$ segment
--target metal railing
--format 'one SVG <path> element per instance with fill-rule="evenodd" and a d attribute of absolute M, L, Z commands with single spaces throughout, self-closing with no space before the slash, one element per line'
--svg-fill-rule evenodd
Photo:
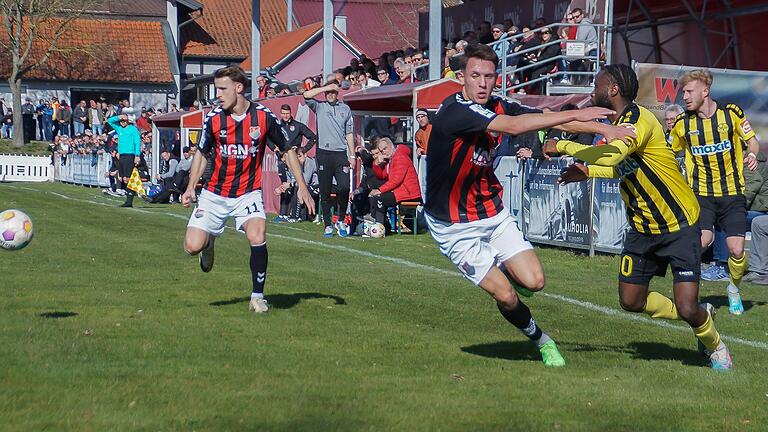
<path fill-rule="evenodd" d="M 499 58 L 501 63 L 499 73 L 501 80 L 501 88 L 494 92 L 503 96 L 530 85 L 544 81 L 547 85 L 544 94 L 549 94 L 550 79 L 555 79 L 559 77 L 576 76 L 590 76 L 590 87 L 599 69 L 601 52 L 603 47 L 602 43 L 604 32 L 609 26 L 605 24 L 580 24 L 552 23 L 524 33 L 519 33 L 511 37 L 507 36 L 487 45 L 497 52 L 506 53 Z M 594 27 L 597 37 L 596 41 L 554 39 L 548 42 L 539 44 L 519 51 L 510 53 L 510 47 L 512 43 L 522 39 L 530 32 L 536 34 L 545 29 L 550 29 L 555 35 L 555 30 L 563 27 Z M 539 63 L 535 62 L 518 68 L 516 62 L 513 66 L 511 61 L 525 54 L 537 52 L 544 48 L 554 45 L 560 45 L 564 42 L 568 43 L 584 43 L 585 55 L 571 56 L 561 52 L 558 56 L 548 58 L 545 62 Z M 566 63 L 566 71 L 559 68 L 556 72 L 550 73 L 515 84 L 509 77 L 521 72 L 539 68 L 543 64 L 551 64 L 553 68 L 563 63 Z M 587 61 L 596 66 L 590 71 L 567 71 L 567 61 Z M 409 81 L 413 82 L 420 69 L 428 68 L 429 62 L 411 68 Z M 595 55 L 589 55 L 590 51 L 595 51 Z M 514 83 L 510 87 L 508 84 L 510 80 Z M 594 48 L 588 49 L 594 43 Z M 441 69 L 445 68 L 441 63 Z M 500 50 L 496 48 L 501 46 Z"/>
<path fill-rule="evenodd" d="M 535 35 L 545 29 L 549 29 L 556 34 L 555 29 L 563 27 L 594 27 L 597 37 L 596 41 L 580 40 L 569 40 L 555 39 L 520 51 L 509 53 L 511 43 L 521 40 L 530 32 L 520 33 L 510 37 L 506 36 L 488 45 L 495 51 L 505 53 L 499 57 L 501 62 L 500 68 L 501 88 L 496 92 L 506 96 L 509 91 L 514 91 L 538 82 L 545 81 L 547 85 L 545 95 L 549 93 L 548 87 L 550 78 L 564 77 L 570 75 L 590 75 L 592 81 L 599 68 L 603 34 L 600 31 L 609 27 L 604 24 L 575 24 L 553 23 L 531 30 Z M 564 43 L 584 43 L 584 55 L 572 56 L 562 53 L 557 56 L 546 59 L 545 65 L 551 63 L 553 68 L 564 61 L 588 61 L 596 66 L 590 71 L 577 71 L 559 70 L 524 82 L 521 79 L 519 83 L 508 87 L 509 77 L 520 72 L 541 67 L 541 63 L 536 62 L 520 67 L 510 65 L 510 61 L 528 53 L 535 52 L 552 45 Z M 590 51 L 595 51 L 595 55 L 589 55 Z M 589 50 L 591 44 L 596 46 Z M 501 46 L 500 50 L 496 48 Z"/>

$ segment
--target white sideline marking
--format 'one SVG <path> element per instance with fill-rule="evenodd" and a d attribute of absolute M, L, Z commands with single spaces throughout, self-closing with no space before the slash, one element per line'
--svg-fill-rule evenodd
<path fill-rule="evenodd" d="M 535 295 L 568 303 L 581 308 L 630 321 L 640 322 L 687 333 L 691 332 L 691 327 L 678 325 L 662 320 L 654 320 L 644 315 L 630 313 L 561 295 L 544 292 L 540 292 Z M 412 262 L 399 258 L 374 254 L 369 252 L 329 243 L 287 236 L 268 232 L 268 236 L 329 249 L 335 250 L 365 257 L 378 259 L 413 268 L 457 277 L 461 277 L 458 272 Z M 768 350 L 768 343 L 729 336 L 721 333 L 721 338 L 726 341 L 758 349 Z M 132 207 L 132 211 L 148 214 L 159 214 L 183 220 L 188 220 L 185 216 L 173 213 L 148 211 Z M 69 200 L 111 207 L 111 205 L 100 202 L 75 198 L 54 192 L 47 191 L 51 194 Z M 36 189 L 9 186 L 12 188 L 30 190 L 37 192 L 44 192 Z M 281 227 L 289 229 L 306 232 L 300 229 L 291 227 Z M 227 229 L 235 230 L 228 226 Z"/>

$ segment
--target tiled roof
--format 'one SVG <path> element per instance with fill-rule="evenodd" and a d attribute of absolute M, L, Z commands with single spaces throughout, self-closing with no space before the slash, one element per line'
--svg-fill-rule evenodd
<path fill-rule="evenodd" d="M 204 5 L 202 17 L 183 27 L 181 33 L 183 56 L 200 57 L 235 58 L 244 59 L 250 55 L 251 47 L 251 0 L 198 0 Z M 276 35 L 284 33 L 286 29 L 287 5 L 285 0 L 261 0 L 261 21 L 262 43 L 267 42 Z"/>
<path fill-rule="evenodd" d="M 291 32 L 287 32 L 272 38 L 270 41 L 262 45 L 260 52 L 261 58 L 261 68 L 273 66 L 318 31 L 322 28 L 322 23 L 314 23 L 300 28 Z M 251 58 L 249 54 L 247 59 L 242 62 L 241 66 L 247 71 L 251 71 Z"/>
<path fill-rule="evenodd" d="M 76 52 L 55 53 L 46 63 L 27 74 L 26 79 L 81 81 L 126 82 L 139 83 L 156 83 L 160 84 L 173 83 L 169 54 L 160 21 L 146 21 L 78 19 L 72 22 L 68 30 L 62 37 L 59 44 L 59 48 L 92 47 L 92 53 Z M 0 76 L 5 77 L 9 76 L 11 69 L 11 53 L 0 49 Z M 26 65 L 35 61 L 43 55 L 48 46 L 36 41 Z M 1 31 L 0 38 L 7 40 L 7 35 Z M 54 29 L 54 24 L 47 24 L 45 28 Z"/>

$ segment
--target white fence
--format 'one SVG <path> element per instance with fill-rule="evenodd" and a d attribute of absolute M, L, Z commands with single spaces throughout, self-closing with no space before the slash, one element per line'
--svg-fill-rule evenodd
<path fill-rule="evenodd" d="M 53 181 L 54 177 L 54 169 L 50 157 L 46 156 L 16 155 L 0 154 L 0 181 L 5 182 L 40 182 Z"/>
<path fill-rule="evenodd" d="M 92 155 L 67 155 L 66 162 L 60 157 L 56 158 L 55 165 L 56 171 L 55 180 L 64 182 L 92 186 L 109 187 L 109 181 L 105 174 L 109 168 L 111 160 L 111 155 L 106 153 L 95 157 Z"/>

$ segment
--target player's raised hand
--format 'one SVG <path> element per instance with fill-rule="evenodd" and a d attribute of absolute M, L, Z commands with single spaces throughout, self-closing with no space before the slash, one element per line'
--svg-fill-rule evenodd
<path fill-rule="evenodd" d="M 194 190 L 186 190 L 183 194 L 181 198 L 182 204 L 185 207 L 190 207 L 191 204 L 196 201 L 196 195 Z"/>
<path fill-rule="evenodd" d="M 559 141 L 553 138 L 545 140 L 542 146 L 542 151 L 544 155 L 545 159 L 550 159 L 551 157 L 555 157 L 559 155 L 557 148 L 557 142 Z"/>
<path fill-rule="evenodd" d="M 580 121 L 584 121 L 599 120 L 604 119 L 611 115 L 615 114 L 615 111 L 606 108 L 598 107 L 590 107 L 582 109 L 575 112 L 576 118 L 573 120 Z"/>
<path fill-rule="evenodd" d="M 588 179 L 589 170 L 588 167 L 580 163 L 575 163 L 561 170 L 560 175 L 557 180 L 557 184 L 566 184 L 576 182 L 584 181 Z"/>

